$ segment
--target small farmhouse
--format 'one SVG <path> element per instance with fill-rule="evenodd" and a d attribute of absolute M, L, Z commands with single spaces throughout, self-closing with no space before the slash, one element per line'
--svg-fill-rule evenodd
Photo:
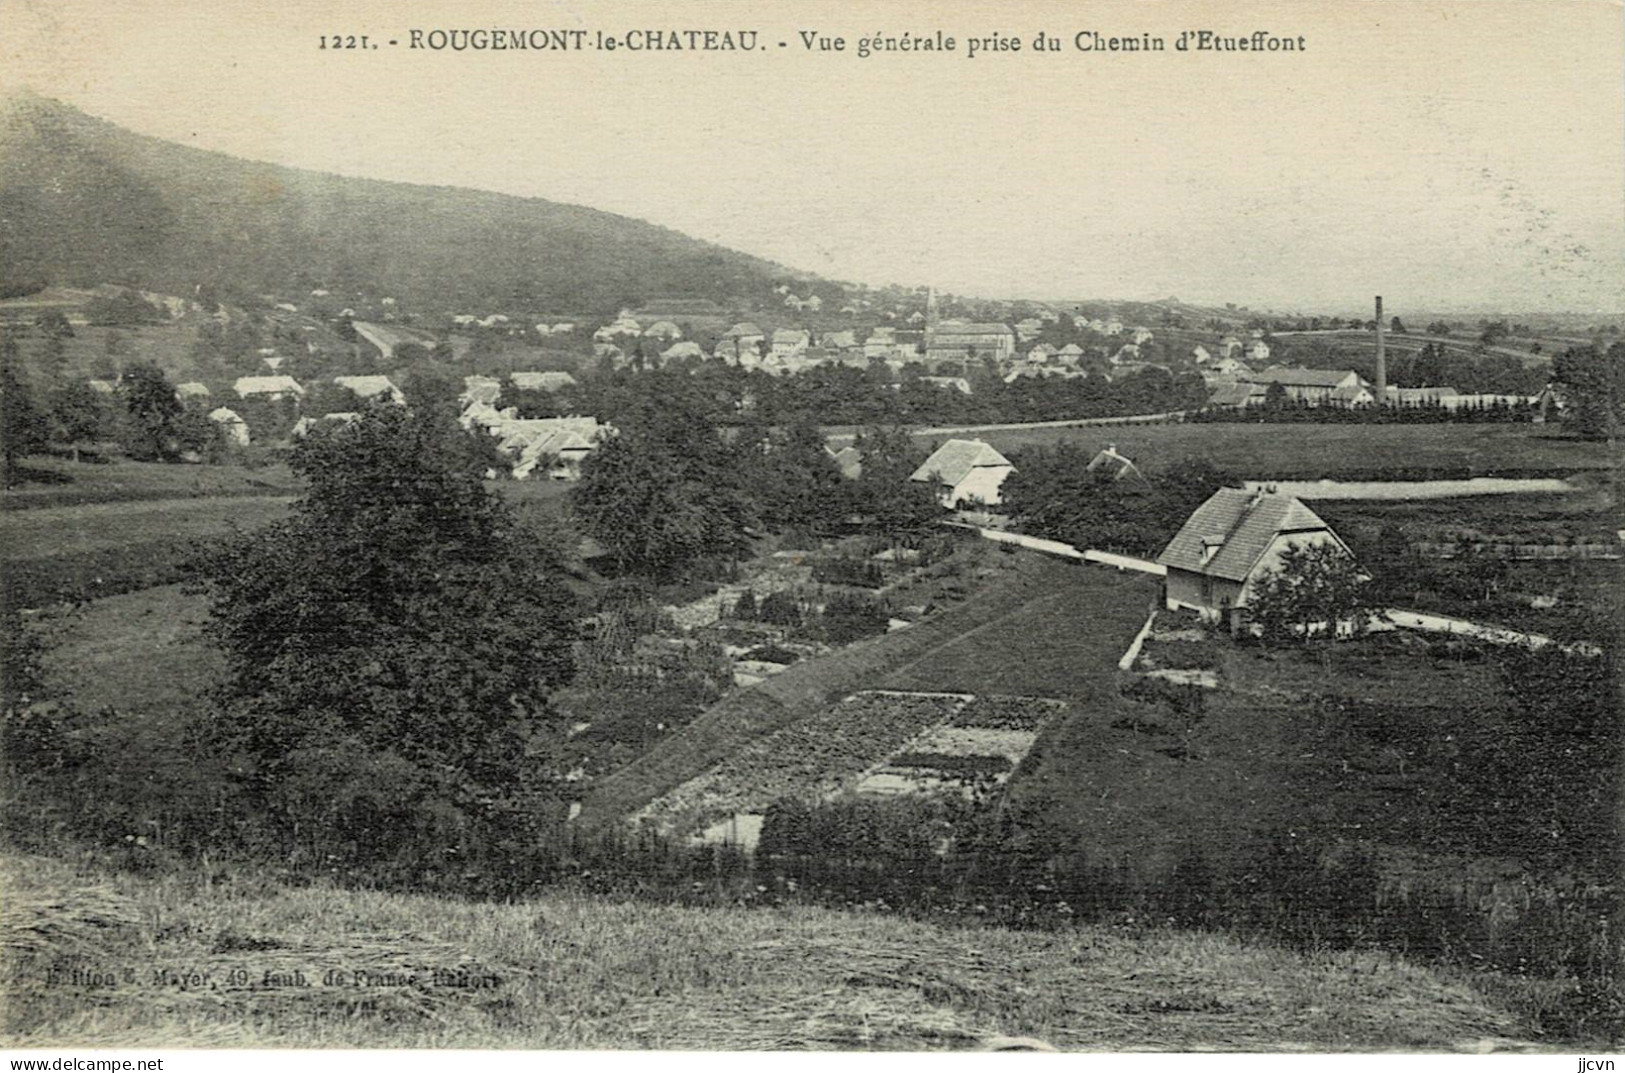
<path fill-rule="evenodd" d="M 932 483 L 937 489 L 939 501 L 947 508 L 956 509 L 968 503 L 995 505 L 1000 503 L 1000 486 L 1014 469 L 1013 464 L 992 446 L 980 440 L 950 439 L 940 446 L 911 476 L 911 480 Z"/>
<path fill-rule="evenodd" d="M 291 376 L 279 375 L 277 376 L 250 376 L 238 378 L 234 384 L 234 390 L 240 398 L 258 397 L 273 400 L 303 397 L 304 389 Z"/>
<path fill-rule="evenodd" d="M 245 420 L 233 410 L 221 406 L 208 414 L 209 419 L 219 425 L 225 438 L 234 445 L 245 447 L 250 444 L 250 432 Z"/>
<path fill-rule="evenodd" d="M 476 403 L 492 407 L 501 395 L 501 383 L 497 379 L 479 375 L 469 375 L 464 377 L 465 388 L 459 397 L 459 402 L 466 407 Z"/>
<path fill-rule="evenodd" d="M 553 479 L 567 480 L 579 477 L 581 463 L 609 430 L 591 416 L 536 419 L 508 419 L 490 428 L 499 441 L 498 449 L 516 458 L 511 475 L 516 479 L 527 479 L 543 462 L 548 463 L 544 474 Z"/>
<path fill-rule="evenodd" d="M 1098 452 L 1086 467 L 1086 471 L 1099 473 L 1113 480 L 1120 480 L 1132 476 L 1144 480 L 1143 476 L 1131 460 L 1118 452 L 1114 443 L 1109 443 L 1105 448 Z"/>
<path fill-rule="evenodd" d="M 1240 627 L 1254 581 L 1278 569 L 1282 552 L 1290 547 L 1330 544 L 1353 556 L 1332 529 L 1299 499 L 1262 490 L 1222 488 L 1191 515 L 1156 561 L 1166 568 L 1165 603 L 1170 610 L 1192 609 L 1206 620 L 1225 623 L 1233 630 Z"/>
<path fill-rule="evenodd" d="M 549 371 L 543 372 L 523 371 L 510 374 L 510 381 L 517 390 L 536 390 L 554 392 L 576 385 L 577 381 L 571 373 L 560 371 Z"/>
<path fill-rule="evenodd" d="M 782 359 L 800 356 L 809 346 L 809 336 L 806 331 L 797 329 L 779 329 L 774 332 L 772 338 L 772 356 Z"/>
<path fill-rule="evenodd" d="M 366 375 L 364 376 L 340 376 L 334 378 L 334 383 L 362 399 L 387 401 L 397 405 L 405 404 L 405 396 L 392 382 L 388 377 L 380 375 Z"/>

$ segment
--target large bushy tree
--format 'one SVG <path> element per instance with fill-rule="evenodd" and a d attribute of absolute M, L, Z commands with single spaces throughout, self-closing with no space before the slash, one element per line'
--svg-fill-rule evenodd
<path fill-rule="evenodd" d="M 214 747 L 230 758 L 251 806 L 301 851 L 374 864 L 382 854 L 452 864 L 475 853 L 476 834 L 497 803 L 538 773 L 526 752 L 548 740 L 550 691 L 570 677 L 573 605 L 555 554 L 518 525 L 509 508 L 482 483 L 483 455 L 445 413 L 379 405 L 351 425 L 316 429 L 292 451 L 291 466 L 309 485 L 289 520 L 237 538 L 206 564 L 212 634 L 230 665 Z"/>
<path fill-rule="evenodd" d="M 617 434 L 604 441 L 583 463 L 581 480 L 572 491 L 571 502 L 584 530 L 602 545 L 620 570 L 668 578 L 701 559 L 740 557 L 748 548 L 747 528 L 754 520 L 754 507 L 745 488 L 745 469 L 741 447 L 676 399 L 671 406 L 630 415 Z"/>
<path fill-rule="evenodd" d="M 1352 558 L 1338 543 L 1326 542 L 1290 546 L 1282 552 L 1278 567 L 1254 582 L 1247 609 L 1251 622 L 1257 626 L 1266 643 L 1297 642 L 1332 639 L 1340 632 L 1365 633 L 1378 612 L 1370 605 L 1367 594 L 1369 581 Z"/>
<path fill-rule="evenodd" d="M 31 387 L 21 370 L 14 341 L 7 339 L 0 354 L 0 460 L 4 467 L 3 479 L 8 486 L 14 481 L 18 462 L 25 456 L 43 449 L 48 440 L 48 426 L 44 412 L 36 405 Z"/>
<path fill-rule="evenodd" d="M 1618 434 L 1625 409 L 1625 343 L 1615 343 L 1605 352 L 1594 346 L 1573 347 L 1553 361 L 1553 379 L 1566 389 L 1570 408 L 1569 422 L 1579 435 L 1589 439 L 1614 439 Z"/>

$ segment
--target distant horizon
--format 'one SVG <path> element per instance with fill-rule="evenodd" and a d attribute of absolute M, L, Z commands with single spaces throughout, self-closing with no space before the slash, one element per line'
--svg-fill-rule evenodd
<path fill-rule="evenodd" d="M 305 3 L 227 12 L 183 2 L 102 8 L 88 0 L 61 0 L 51 12 L 25 7 L 0 32 L 0 88 L 27 88 L 138 134 L 247 160 L 346 177 L 477 190 L 575 205 L 642 221 L 815 276 L 875 287 L 933 285 L 941 292 L 999 301 L 1161 302 L 1243 306 L 1277 315 L 1369 316 L 1370 296 L 1381 292 L 1398 316 L 1625 316 L 1625 95 L 1597 94 L 1596 85 L 1625 71 L 1625 35 L 1607 5 L 1410 1 L 1369 20 L 1366 7 L 1249 4 L 1248 20 L 1306 33 L 1310 50 L 1290 57 L 1205 58 L 825 58 L 796 46 L 742 58 L 656 55 L 632 63 L 591 54 L 435 55 L 397 50 L 341 58 L 315 50 L 311 21 L 339 22 L 384 35 L 411 25 L 536 25 L 538 20 L 664 25 L 659 7 L 635 1 L 558 10 L 491 0 L 473 17 L 462 6 L 421 2 L 405 17 L 380 2 L 353 0 L 318 19 Z M 797 37 L 792 17 L 855 30 L 909 24 L 908 12 L 965 32 L 981 10 L 957 3 L 880 7 L 854 0 L 798 13 L 751 11 L 765 36 Z M 1213 6 L 1175 0 L 1160 5 L 1098 5 L 1088 16 L 1100 28 L 1208 25 Z M 1013 26 L 1059 26 L 1072 9 L 1031 2 L 1002 10 Z M 717 18 L 736 9 L 701 2 L 692 13 Z"/>

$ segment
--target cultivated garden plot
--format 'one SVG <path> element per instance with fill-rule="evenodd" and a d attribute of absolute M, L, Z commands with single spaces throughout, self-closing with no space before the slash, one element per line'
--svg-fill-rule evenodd
<path fill-rule="evenodd" d="M 779 798 L 826 799 L 852 787 L 871 767 L 927 730 L 945 724 L 973 698 L 966 694 L 871 691 L 854 694 L 808 718 L 744 747 L 740 752 L 653 802 L 636 816 L 661 828 L 690 828 L 734 814 L 763 812 Z"/>
<path fill-rule="evenodd" d="M 1066 703 L 1046 698 L 993 696 L 979 697 L 959 710 L 950 722 L 923 731 L 863 777 L 855 789 L 858 793 L 884 795 L 948 792 L 971 797 L 1000 788 L 1031 749 L 1045 723 L 1066 709 Z"/>

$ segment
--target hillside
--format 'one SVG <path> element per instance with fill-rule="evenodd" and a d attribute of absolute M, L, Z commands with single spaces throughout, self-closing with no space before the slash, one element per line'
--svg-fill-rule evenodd
<path fill-rule="evenodd" d="M 0 860 L 0 931 L 7 953 L 0 974 L 0 1041 L 11 1046 L 261 1046 L 965 1050 L 1008 1036 L 1035 1037 L 1069 1050 L 1292 1051 L 1523 1049 L 1521 1021 L 1461 982 L 1380 953 L 1300 955 L 1207 934 L 1101 927 L 1046 932 L 929 925 L 880 914 L 800 908 L 710 909 L 609 901 L 562 893 L 506 906 L 312 886 L 293 890 L 251 876 L 205 878 L 189 872 L 143 879 L 73 869 L 48 859 Z"/>
<path fill-rule="evenodd" d="M 318 286 L 346 296 L 391 296 L 415 310 L 563 309 L 604 310 L 659 297 L 704 298 L 726 305 L 771 294 L 771 280 L 785 271 L 767 262 L 636 220 L 574 205 L 474 191 L 346 178 L 238 159 L 135 134 L 57 102 L 25 94 L 0 100 L 0 295 L 23 293 L 44 284 L 88 286 L 112 282 L 167 294 L 189 295 L 206 280 L 226 295 L 303 294 Z"/>

